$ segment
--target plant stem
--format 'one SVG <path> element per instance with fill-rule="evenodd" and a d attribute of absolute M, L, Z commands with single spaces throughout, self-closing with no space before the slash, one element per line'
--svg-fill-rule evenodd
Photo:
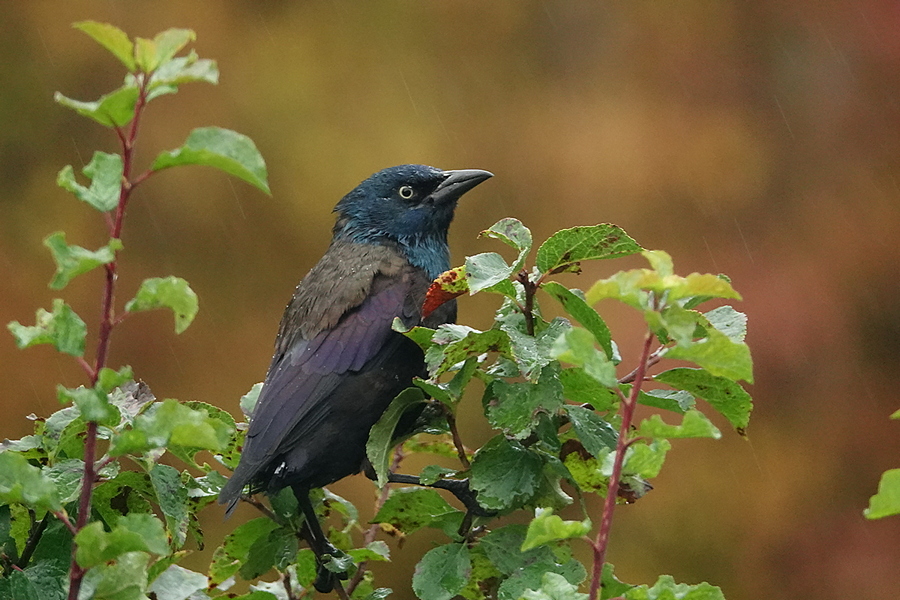
<path fill-rule="evenodd" d="M 523 313 L 526 324 L 526 331 L 528 335 L 533 337 L 535 332 L 534 319 L 534 296 L 540 283 L 531 281 L 528 272 L 523 269 L 517 276 L 518 281 L 523 285 L 525 296 L 525 304 L 523 308 Z"/>
<path fill-rule="evenodd" d="M 21 554 L 16 564 L 17 567 L 24 569 L 28 564 L 34 552 L 41 537 L 49 522 L 49 512 L 44 515 L 42 520 L 32 526 L 32 529 Z"/>
<path fill-rule="evenodd" d="M 445 415 L 460 462 L 465 470 L 470 467 L 470 462 L 467 455 L 466 450 L 459 433 L 455 416 L 450 408 L 443 404 Z"/>
<path fill-rule="evenodd" d="M 596 539 L 592 542 L 593 556 L 593 566 L 589 600 L 597 600 L 599 596 L 599 589 L 608 546 L 613 514 L 616 504 L 624 460 L 624 456 L 628 445 L 628 439 L 637 401 L 643 381 L 650 363 L 651 348 L 654 338 L 653 332 L 648 331 L 645 338 L 639 362 L 634 372 L 634 383 L 627 399 L 623 403 L 622 421 L 620 427 L 615 454 L 612 472 L 604 505 L 601 523 Z"/>
<path fill-rule="evenodd" d="M 356 572 L 353 577 L 348 583 L 345 591 L 348 595 L 352 594 L 363 578 L 367 567 L 368 561 L 364 561 L 359 564 Z M 376 501 L 374 509 L 376 514 L 379 512 L 387 500 L 390 493 L 390 487 L 386 485 L 382 488 Z M 399 468 L 400 464 L 404 457 L 402 444 L 395 449 L 390 471 L 393 472 Z M 364 537 L 364 545 L 367 546 L 373 542 L 380 528 L 380 524 L 376 523 L 370 526 Z"/>
<path fill-rule="evenodd" d="M 128 133 L 124 134 L 120 128 L 115 129 L 121 143 L 123 164 L 123 175 L 118 202 L 113 219 L 106 218 L 111 238 L 120 240 L 127 203 L 136 184 L 130 181 L 134 148 L 141 116 L 147 100 L 147 87 L 151 74 L 143 74 L 142 81 Z M 116 323 L 113 308 L 118 267 L 118 250 L 113 261 L 105 265 L 106 276 L 104 289 L 101 300 L 101 315 L 95 361 L 92 371 L 88 371 L 92 386 L 96 385 L 101 369 L 106 366 L 112 330 Z M 90 520 L 92 494 L 97 478 L 96 452 L 97 440 L 97 423 L 90 420 L 87 424 L 85 439 L 84 468 L 77 520 L 74 527 L 76 535 Z M 73 543 L 69 579 L 68 600 L 77 600 L 83 578 L 86 572 L 76 561 L 77 544 Z"/>

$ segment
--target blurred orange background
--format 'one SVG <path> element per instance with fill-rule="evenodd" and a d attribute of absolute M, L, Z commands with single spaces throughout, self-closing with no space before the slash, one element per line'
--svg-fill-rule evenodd
<path fill-rule="evenodd" d="M 900 426 L 887 418 L 896 408 L 900 333 L 900 5 L 885 0 L 824 1 L 460 2 L 110 2 L 7 2 L 0 26 L 0 322 L 33 323 L 34 311 L 60 294 L 45 287 L 54 270 L 42 237 L 63 229 L 72 243 L 94 248 L 106 242 L 102 218 L 55 185 L 56 172 L 67 163 L 80 169 L 95 150 L 117 151 L 113 133 L 53 103 L 53 92 L 89 101 L 121 84 L 122 66 L 70 23 L 87 19 L 113 23 L 133 35 L 149 37 L 168 27 L 193 28 L 200 57 L 217 59 L 222 75 L 218 88 L 195 83 L 150 104 L 139 139 L 138 166 L 148 165 L 157 152 L 178 146 L 195 126 L 220 125 L 251 136 L 267 160 L 273 198 L 208 168 L 177 169 L 154 176 L 135 193 L 125 226 L 118 306 L 149 276 L 176 275 L 186 278 L 200 296 L 201 312 L 186 334 L 174 336 L 171 315 L 160 311 L 130 318 L 114 334 L 110 365 L 130 364 L 159 397 L 208 401 L 238 413 L 238 398 L 264 376 L 282 310 L 296 283 L 328 246 L 334 203 L 359 181 L 380 168 L 407 162 L 491 170 L 497 177 L 462 199 L 450 236 L 454 260 L 499 246 L 475 236 L 505 215 L 522 219 L 540 241 L 561 227 L 602 222 L 618 223 L 645 247 L 669 250 L 679 272 L 725 272 L 743 294 L 756 366 L 755 409 L 746 441 L 726 428 L 723 440 L 678 441 L 650 495 L 617 512 L 610 557 L 622 580 L 647 584 L 665 572 L 684 582 L 708 581 L 722 587 L 728 600 L 895 598 L 900 590 L 900 517 L 867 523 L 861 516 L 883 470 L 900 466 Z M 0 335 L 0 439 L 29 433 L 28 413 L 47 415 L 58 408 L 54 386 L 84 383 L 77 365 L 46 347 L 18 352 L 10 335 Z M 414 562 L 433 541 L 420 531 L 379 570 L 376 584 L 393 586 L 396 598 L 413 598 L 408 585 Z M 60 293 L 96 331 L 102 277 L 99 271 L 77 279 Z M 641 334 L 639 322 L 626 311 L 601 304 L 631 369 Z M 206 511 L 210 548 L 189 559 L 201 570 L 224 533 L 255 513 L 244 508 L 225 525 L 217 508 Z M 497 300 L 480 297 L 460 302 L 460 322 L 485 328 Z M 372 483 L 355 476 L 332 487 L 371 514 Z M 611 272 L 640 262 L 592 264 L 564 283 L 584 287 Z M 473 396 L 463 438 L 475 447 L 489 436 Z"/>

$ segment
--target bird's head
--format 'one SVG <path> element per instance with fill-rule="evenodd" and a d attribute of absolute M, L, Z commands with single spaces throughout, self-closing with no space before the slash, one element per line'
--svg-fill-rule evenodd
<path fill-rule="evenodd" d="M 423 165 L 402 165 L 385 169 L 372 175 L 344 197 L 335 207 L 338 217 L 334 230 L 335 238 L 361 243 L 379 243 L 390 241 L 398 244 L 412 263 L 424 269 L 433 277 L 449 267 L 447 235 L 458 199 L 466 192 L 493 175 L 489 172 L 475 169 L 446 171 Z"/>

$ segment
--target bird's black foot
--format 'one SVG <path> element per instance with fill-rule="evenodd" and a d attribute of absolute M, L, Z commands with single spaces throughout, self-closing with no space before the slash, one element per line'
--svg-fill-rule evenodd
<path fill-rule="evenodd" d="M 317 574 L 314 582 L 314 586 L 317 591 L 321 593 L 328 593 L 334 590 L 339 580 L 348 580 L 348 573 L 345 571 L 336 572 L 328 569 L 325 563 L 329 561 L 332 557 L 340 557 L 345 555 L 326 539 L 316 551 L 317 567 Z"/>
<path fill-rule="evenodd" d="M 304 527 L 306 540 L 316 556 L 317 564 L 317 575 L 313 585 L 319 593 L 328 593 L 334 590 L 339 580 L 349 579 L 346 570 L 333 571 L 325 565 L 332 560 L 342 558 L 346 555 L 328 541 L 323 531 L 310 501 L 307 490 L 301 488 L 293 490 L 299 505 L 305 517 Z"/>

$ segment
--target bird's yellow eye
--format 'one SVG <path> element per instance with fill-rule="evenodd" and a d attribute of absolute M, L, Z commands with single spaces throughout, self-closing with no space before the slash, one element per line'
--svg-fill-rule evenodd
<path fill-rule="evenodd" d="M 398 192 L 401 198 L 408 200 L 412 198 L 415 193 L 413 188 L 408 185 L 404 185 L 399 188 Z"/>

